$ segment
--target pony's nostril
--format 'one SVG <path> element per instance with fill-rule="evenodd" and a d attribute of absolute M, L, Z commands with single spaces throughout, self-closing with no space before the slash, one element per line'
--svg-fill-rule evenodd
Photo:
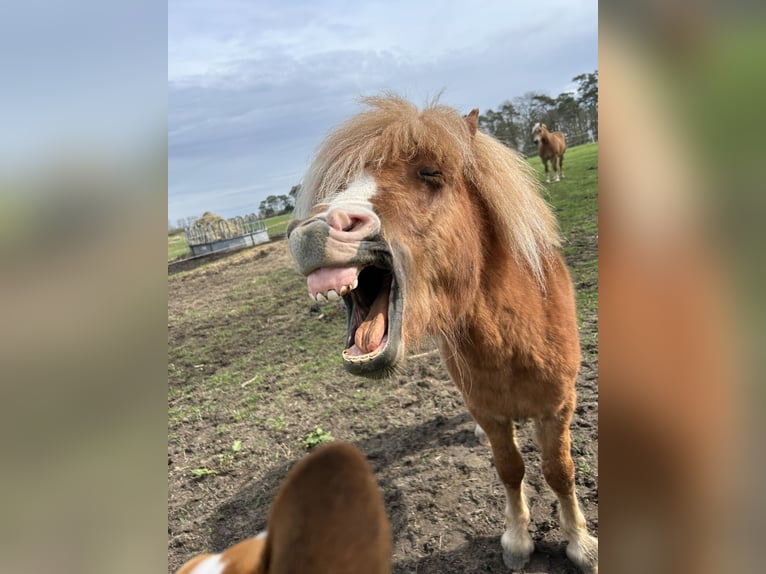
<path fill-rule="evenodd" d="M 338 210 L 334 210 L 328 214 L 327 221 L 330 226 L 335 229 L 346 233 L 354 231 L 363 223 L 362 219 L 357 216 Z"/>
<path fill-rule="evenodd" d="M 343 231 L 346 232 L 350 232 L 352 231 L 359 226 L 362 222 L 362 220 L 354 217 L 352 217 L 354 216 L 350 217 L 348 222 L 346 226 L 344 226 Z"/>

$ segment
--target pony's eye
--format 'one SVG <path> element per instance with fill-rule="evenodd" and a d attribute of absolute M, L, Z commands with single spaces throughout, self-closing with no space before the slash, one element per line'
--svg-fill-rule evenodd
<path fill-rule="evenodd" d="M 444 182 L 444 176 L 442 172 L 436 169 L 428 168 L 423 168 L 418 171 L 418 176 L 427 183 L 438 185 L 442 185 Z"/>

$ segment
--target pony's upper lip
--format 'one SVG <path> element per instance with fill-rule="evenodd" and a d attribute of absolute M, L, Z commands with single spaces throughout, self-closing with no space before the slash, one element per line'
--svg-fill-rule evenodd
<path fill-rule="evenodd" d="M 327 267 L 318 269 L 309 274 L 307 278 L 307 284 L 309 295 L 312 299 L 318 302 L 333 301 L 347 294 L 358 287 L 358 277 L 361 270 L 361 266 L 348 266 L 346 267 Z"/>

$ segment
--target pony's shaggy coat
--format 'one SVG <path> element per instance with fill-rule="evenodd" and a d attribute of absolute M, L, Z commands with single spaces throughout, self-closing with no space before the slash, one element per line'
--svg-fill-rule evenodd
<path fill-rule="evenodd" d="M 352 203 L 345 208 L 335 201 L 329 213 L 326 206 L 340 193 L 363 177 L 373 177 L 375 185 L 369 203 L 380 222 L 373 238 L 382 236 L 394 260 L 395 282 L 403 291 L 402 347 L 406 349 L 425 335 L 437 336 L 443 359 L 470 412 L 487 434 L 507 497 L 507 528 L 501 540 L 505 562 L 511 568 L 523 568 L 535 546 L 527 530 L 530 515 L 523 495 L 524 464 L 515 441 L 514 419 L 532 418 L 535 422 L 545 479 L 559 497 L 561 529 L 568 541 L 567 554 L 586 571 L 597 572 L 597 540 L 589 535 L 575 495 L 569 428 L 575 405 L 575 380 L 579 369 L 580 355 L 574 295 L 569 273 L 558 251 L 559 237 L 555 220 L 526 161 L 491 137 L 477 131 L 478 109 L 464 117 L 447 106 L 432 104 L 421 111 L 401 98 L 389 96 L 365 99 L 370 108 L 335 130 L 324 142 L 306 176 L 296 207 L 296 233 L 298 239 L 306 228 L 344 220 L 331 231 L 338 236 L 355 229 L 354 220 L 372 221 L 355 215 Z"/>

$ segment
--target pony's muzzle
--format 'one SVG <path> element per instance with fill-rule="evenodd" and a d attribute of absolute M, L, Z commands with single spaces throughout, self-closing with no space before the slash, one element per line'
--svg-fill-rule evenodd
<path fill-rule="evenodd" d="M 328 255 L 326 249 L 329 238 L 330 228 L 326 221 L 322 218 L 313 217 L 305 220 L 295 220 L 289 224 L 287 231 L 288 243 L 299 272 L 307 276 L 313 271 L 327 264 Z"/>
<path fill-rule="evenodd" d="M 288 231 L 288 242 L 299 271 L 307 276 L 316 270 L 325 267 L 336 267 L 371 264 L 374 260 L 374 253 L 370 252 L 362 247 L 363 243 L 379 235 L 380 231 L 380 222 L 376 215 L 372 212 L 331 209 L 329 212 L 303 220 L 291 222 Z"/>

